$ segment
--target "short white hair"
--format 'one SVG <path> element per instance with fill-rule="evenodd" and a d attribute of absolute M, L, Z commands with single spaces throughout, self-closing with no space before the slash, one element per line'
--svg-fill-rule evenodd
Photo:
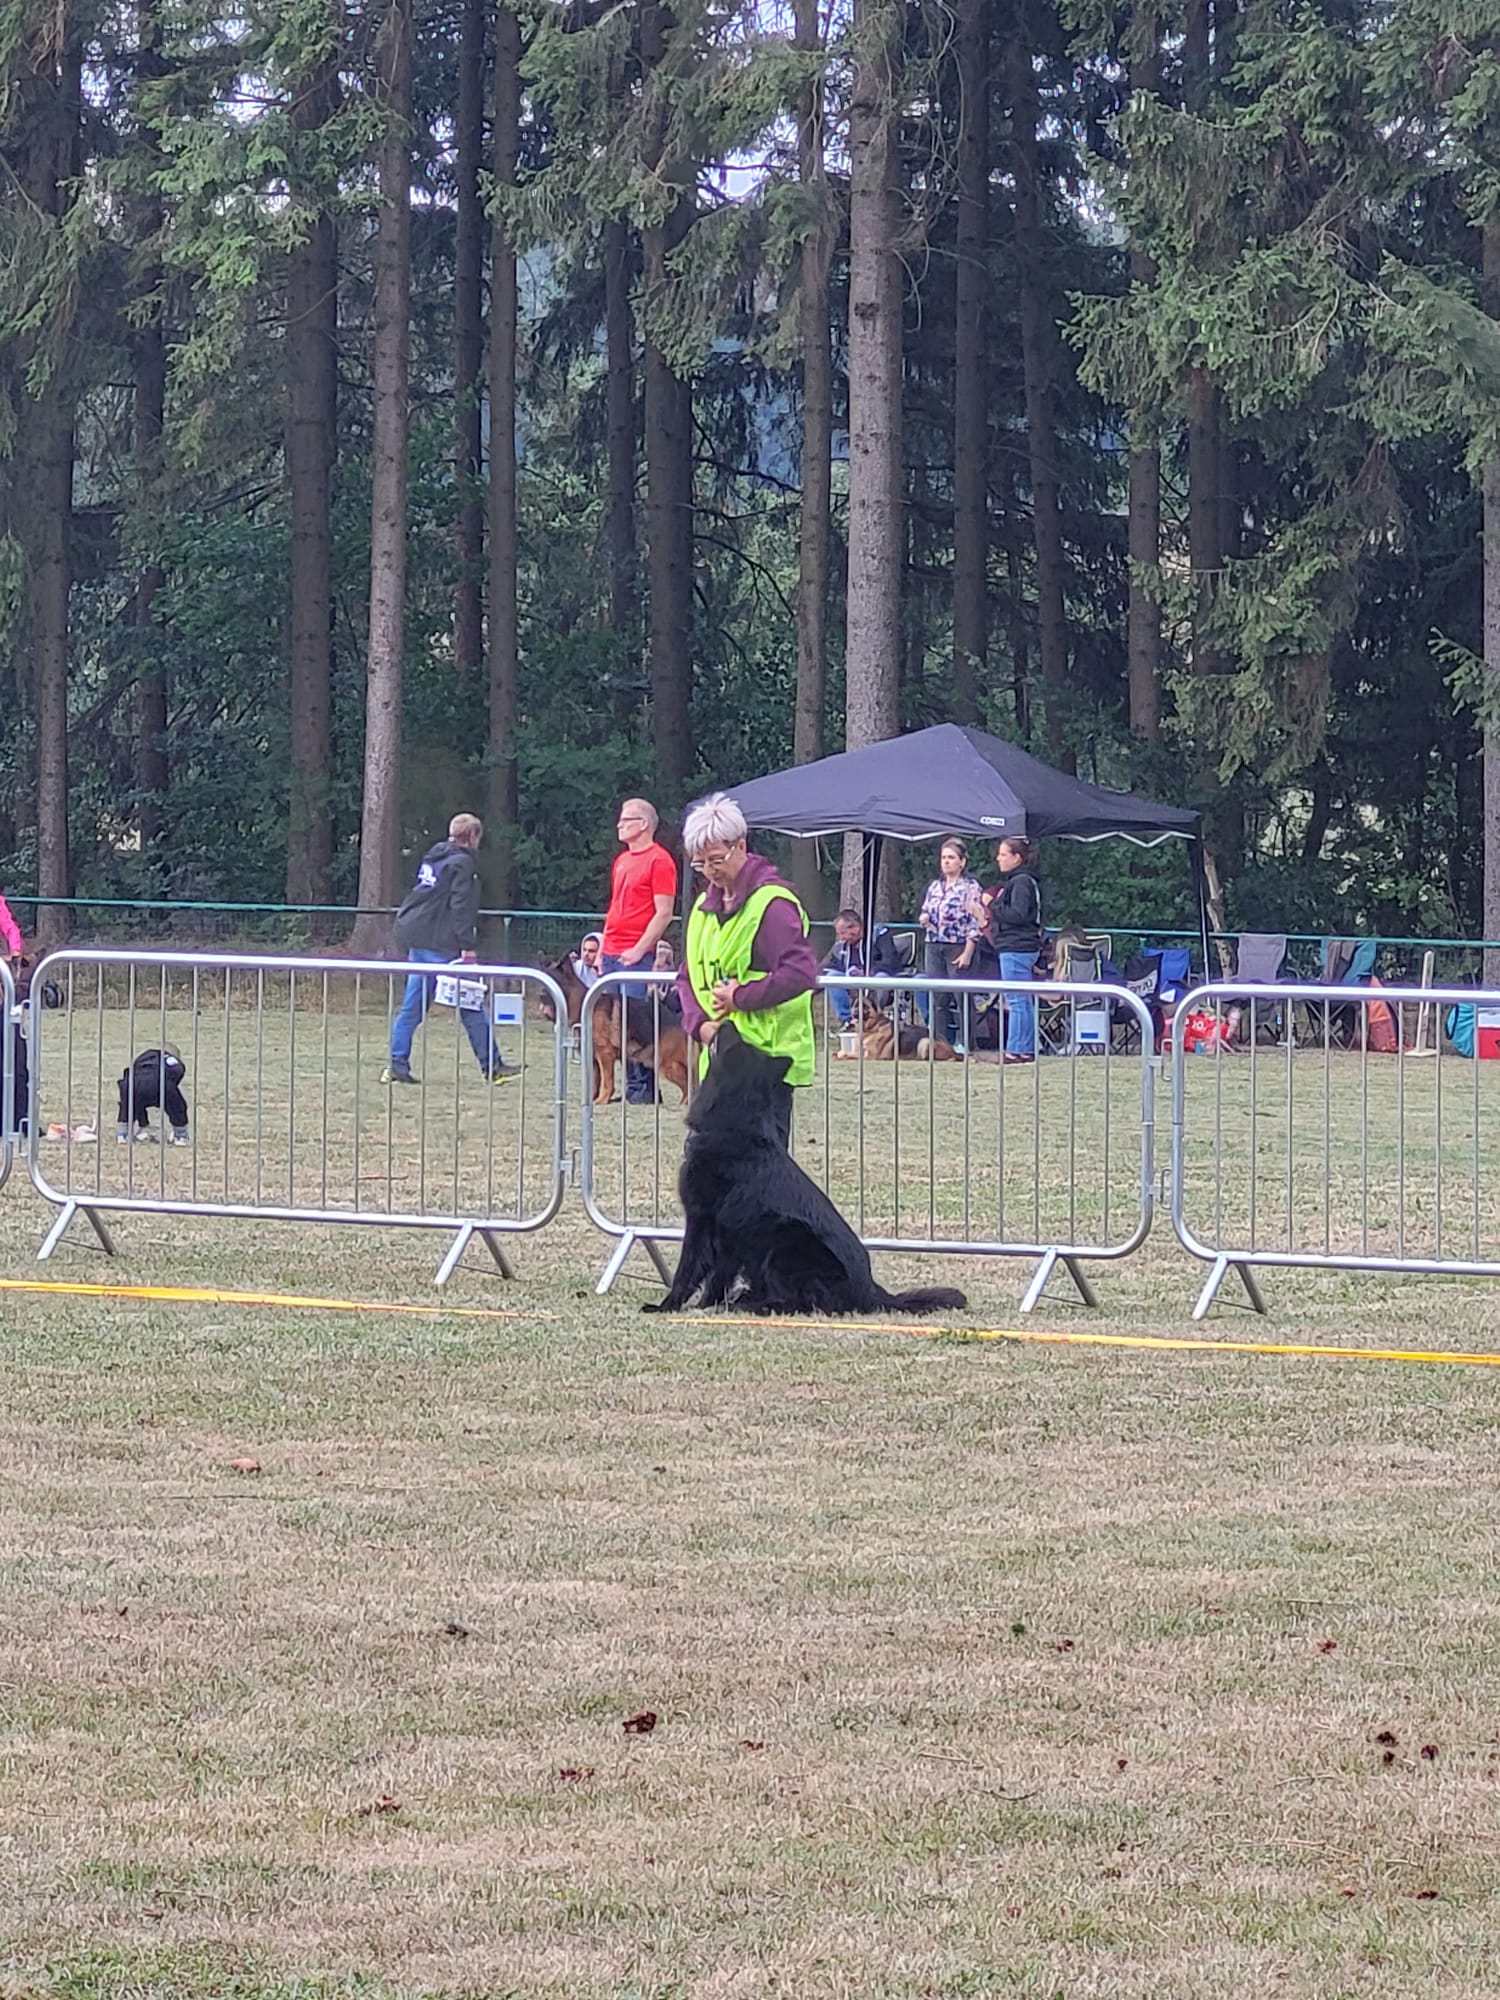
<path fill-rule="evenodd" d="M 719 791 L 707 796 L 689 811 L 683 823 L 682 836 L 684 849 L 690 857 L 700 855 L 711 843 L 718 842 L 731 846 L 746 838 L 748 830 L 744 816 L 734 799 Z"/>

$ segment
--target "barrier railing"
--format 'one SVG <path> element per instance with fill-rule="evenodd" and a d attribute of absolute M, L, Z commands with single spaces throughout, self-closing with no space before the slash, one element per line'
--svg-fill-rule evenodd
<path fill-rule="evenodd" d="M 452 1233 L 434 1282 L 444 1285 L 475 1235 L 510 1276 L 501 1238 L 542 1228 L 561 1206 L 566 1176 L 566 1032 L 534 1004 L 544 996 L 561 1018 L 564 996 L 547 975 L 532 968 L 241 955 L 65 949 L 48 956 L 35 975 L 60 987 L 63 1007 L 32 1013 L 30 1169 L 37 1191 L 60 1211 L 38 1255 L 46 1260 L 80 1211 L 112 1255 L 105 1214 L 138 1212 L 428 1228 Z M 429 1014 L 414 1051 L 414 1082 L 386 1082 L 393 1022 L 407 996 Z M 442 1019 L 446 1004 L 468 1001 L 469 1033 Z M 496 1054 L 514 1074 L 497 1086 L 485 1073 Z"/>
<path fill-rule="evenodd" d="M 879 1058 L 866 1029 L 821 1052 L 816 1083 L 795 1093 L 793 1151 L 874 1251 L 1037 1259 L 1021 1310 L 1030 1311 L 1060 1264 L 1088 1305 L 1098 1301 L 1082 1265 L 1127 1257 L 1147 1239 L 1154 1214 L 1154 1057 L 1150 1011 L 1134 994 L 1101 985 L 840 977 L 822 987 L 890 999 L 903 1016 L 915 1013 L 919 996 L 950 998 L 967 1011 L 970 1057 L 962 1061 Z M 584 1097 L 579 1184 L 588 1216 L 615 1244 L 596 1287 L 606 1293 L 638 1244 L 667 1279 L 661 1245 L 682 1240 L 674 1188 L 684 1129 L 673 1108 L 591 1102 L 598 1011 L 626 985 L 646 986 L 645 1040 L 677 1060 L 686 1052 L 679 1025 L 662 1005 L 671 975 L 631 973 L 600 980 L 583 1001 L 581 1042 Z M 1041 1060 L 1008 1066 L 975 1045 L 996 1031 L 1004 999 L 1040 1002 Z M 927 1035 L 919 1017 L 908 1022 L 908 1041 Z"/>
<path fill-rule="evenodd" d="M 18 1122 L 25 1108 L 18 1104 L 15 1054 L 15 1038 L 20 1031 L 20 1020 L 12 975 L 8 964 L 0 959 L 0 1190 L 4 1187 L 11 1173 L 14 1159 Z"/>
<path fill-rule="evenodd" d="M 1500 1006 L 1500 996 L 1465 987 L 1244 985 L 1227 982 L 1201 986 L 1183 997 L 1173 1016 L 1171 1214 L 1177 1239 L 1191 1255 L 1211 1265 L 1192 1316 L 1202 1319 L 1230 1271 L 1237 1272 L 1256 1311 L 1267 1310 L 1255 1272 L 1272 1267 L 1500 1276 L 1500 1195 L 1493 1170 L 1495 1128 L 1500 1125 L 1500 1064 L 1460 1058 L 1444 1048 L 1441 1017 L 1449 1006 Z"/>

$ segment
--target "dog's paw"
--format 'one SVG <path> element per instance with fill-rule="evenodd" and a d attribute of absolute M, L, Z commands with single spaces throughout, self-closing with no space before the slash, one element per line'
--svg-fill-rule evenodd
<path fill-rule="evenodd" d="M 642 1303 L 640 1309 L 642 1313 L 655 1314 L 665 1312 L 670 1310 L 665 1301 L 649 1302 Z"/>

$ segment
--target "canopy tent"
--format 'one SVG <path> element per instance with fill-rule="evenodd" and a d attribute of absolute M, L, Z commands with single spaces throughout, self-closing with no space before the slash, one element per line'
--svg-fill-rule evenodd
<path fill-rule="evenodd" d="M 1012 833 L 1032 839 L 1063 837 L 1089 841 L 1115 837 L 1150 846 L 1175 837 L 1188 841 L 1198 899 L 1205 971 L 1208 965 L 1208 917 L 1199 813 L 1083 782 L 1054 769 L 1011 743 L 975 729 L 943 724 L 777 773 L 731 788 L 749 826 L 801 838 L 857 832 L 870 836 L 875 852 L 867 855 L 867 899 L 874 882 L 879 843 L 886 839 L 925 842 L 953 832 L 995 842 Z"/>

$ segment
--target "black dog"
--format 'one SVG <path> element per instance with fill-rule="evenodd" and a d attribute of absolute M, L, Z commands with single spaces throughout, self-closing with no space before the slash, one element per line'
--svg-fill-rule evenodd
<path fill-rule="evenodd" d="M 730 1301 L 760 1314 L 918 1313 L 965 1307 L 965 1294 L 950 1288 L 932 1288 L 891 1295 L 874 1280 L 867 1251 L 828 1197 L 791 1158 L 780 1137 L 776 1108 L 791 1064 L 745 1043 L 731 1023 L 719 1031 L 707 1076 L 688 1109 L 689 1135 L 678 1183 L 687 1225 L 677 1271 L 665 1299 L 644 1311 L 677 1312 L 698 1292 L 705 1307 Z"/>

